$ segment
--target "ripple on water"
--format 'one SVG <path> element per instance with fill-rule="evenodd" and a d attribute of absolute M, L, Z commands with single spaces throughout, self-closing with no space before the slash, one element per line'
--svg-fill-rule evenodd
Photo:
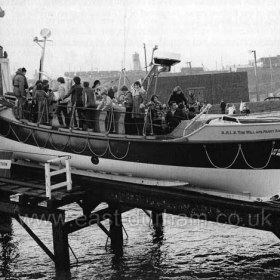
<path fill-rule="evenodd" d="M 156 229 L 151 225 L 149 217 L 141 210 L 133 210 L 123 215 L 123 223 L 129 237 L 124 239 L 124 247 L 123 254 L 115 255 L 110 249 L 110 240 L 106 249 L 105 247 L 107 236 L 95 225 L 69 235 L 69 243 L 80 261 L 76 266 L 74 256 L 70 253 L 72 265 L 71 271 L 73 279 L 157 279 L 280 279 L 280 242 L 272 233 L 218 224 L 169 215 L 164 215 L 164 226 Z M 0 238 L 0 271 L 1 279 L 52 279 L 54 275 L 54 265 L 28 234 L 23 230 L 17 222 L 13 222 L 14 234 L 8 238 Z M 49 249 L 53 250 L 51 231 L 51 226 L 47 223 L 38 223 L 26 218 L 25 221 L 43 241 Z M 69 208 L 67 219 L 72 219 L 82 214 L 80 208 L 73 203 Z M 104 227 L 109 227 L 108 221 L 103 221 Z"/>

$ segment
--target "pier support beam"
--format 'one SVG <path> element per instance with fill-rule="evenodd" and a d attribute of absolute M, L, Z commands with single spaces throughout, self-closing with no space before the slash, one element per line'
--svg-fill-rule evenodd
<path fill-rule="evenodd" d="M 8 215 L 5 213 L 0 212 L 0 234 L 11 234 L 12 232 L 12 219 L 10 215 Z M 6 193 L 0 192 L 1 201 L 9 202 L 10 200 L 10 196 Z"/>
<path fill-rule="evenodd" d="M 153 221 L 153 226 L 157 227 L 161 227 L 163 224 L 163 213 L 160 211 L 154 211 L 154 209 L 151 213 L 152 223 Z"/>
<path fill-rule="evenodd" d="M 122 227 L 123 229 L 122 222 L 121 212 L 120 205 L 118 204 L 111 204 L 110 206 L 109 204 L 110 220 L 110 228 L 111 246 L 113 250 L 113 251 L 121 253 L 123 248 L 123 234 Z"/>
<path fill-rule="evenodd" d="M 56 279 L 63 280 L 67 280 L 71 279 L 70 266 L 69 246 L 68 241 L 68 236 L 66 232 L 63 227 L 62 222 L 57 222 L 59 223 L 54 223 L 52 224 L 53 236 L 53 243 L 54 249 L 55 261 Z"/>

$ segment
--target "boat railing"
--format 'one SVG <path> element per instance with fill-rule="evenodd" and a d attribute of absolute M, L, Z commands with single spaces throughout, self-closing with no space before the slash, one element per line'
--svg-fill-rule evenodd
<path fill-rule="evenodd" d="M 157 109 L 149 106 L 144 113 L 136 113 L 132 111 L 132 108 L 127 108 L 119 104 L 114 104 L 109 110 L 100 110 L 95 107 L 91 107 L 69 106 L 69 104 L 57 104 L 57 102 L 46 102 L 34 104 L 34 103 L 31 99 L 23 109 L 23 114 L 22 121 L 38 126 L 42 126 L 63 131 L 71 130 L 75 132 L 79 130 L 96 133 L 126 135 L 151 136 L 163 136 L 169 138 L 174 138 L 181 137 L 188 134 L 189 128 L 190 126 L 194 127 L 194 123 L 198 121 L 199 117 L 209 109 L 209 105 L 197 116 L 193 120 L 185 121 L 187 118 L 178 119 L 180 124 L 183 120 L 185 127 L 181 124 L 176 127 L 176 133 L 173 133 L 174 127 L 170 128 L 165 119 L 167 111 L 162 109 Z M 17 117 L 17 111 L 15 106 L 14 112 Z"/>
<path fill-rule="evenodd" d="M 197 115 L 188 123 L 184 129 L 183 136 L 184 137 L 188 135 L 194 131 L 195 130 L 202 126 L 205 122 L 203 122 L 199 121 L 202 115 L 209 111 L 209 110 L 212 106 L 211 104 L 207 104 L 201 111 L 198 115 Z"/>
<path fill-rule="evenodd" d="M 22 120 L 40 126 L 40 125 L 49 126 L 53 128 L 62 129 L 81 130 L 100 133 L 128 134 L 145 136 L 163 133 L 165 125 L 164 116 L 155 119 L 152 115 L 153 111 L 148 108 L 144 113 L 137 113 L 132 112 L 132 108 L 128 109 L 125 107 L 115 103 L 109 110 L 100 110 L 95 107 L 90 107 L 70 106 L 67 104 L 51 104 L 47 102 L 42 103 L 38 102 L 36 105 L 30 100 L 22 110 Z M 15 107 L 14 112 L 17 118 L 18 113 Z"/>

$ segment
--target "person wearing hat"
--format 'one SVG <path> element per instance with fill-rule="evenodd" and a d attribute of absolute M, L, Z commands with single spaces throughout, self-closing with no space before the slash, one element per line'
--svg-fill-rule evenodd
<path fill-rule="evenodd" d="M 17 108 L 17 117 L 18 119 L 22 119 L 24 117 L 23 110 L 24 105 L 26 101 L 26 89 L 28 89 L 28 85 L 27 80 L 25 76 L 27 71 L 26 70 L 24 67 L 23 68 L 19 68 L 16 73 L 16 74 L 13 79 L 13 91 L 15 95 L 17 98 L 18 103 Z"/>

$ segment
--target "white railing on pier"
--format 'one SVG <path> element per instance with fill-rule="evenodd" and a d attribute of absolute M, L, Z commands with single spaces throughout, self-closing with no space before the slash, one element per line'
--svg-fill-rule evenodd
<path fill-rule="evenodd" d="M 64 157 L 59 157 L 49 160 L 45 163 L 45 175 L 46 191 L 46 195 L 50 200 L 51 198 L 51 191 L 60 188 L 67 186 L 67 191 L 71 191 L 72 189 L 71 169 L 70 164 L 70 156 L 62 156 Z M 65 181 L 51 185 L 51 177 L 58 175 L 63 173 L 66 173 L 66 181 Z M 51 164 L 56 164 L 54 163 L 59 163 L 59 169 L 57 170 L 51 171 Z M 65 162 L 65 167 L 61 168 L 63 159 Z"/>

